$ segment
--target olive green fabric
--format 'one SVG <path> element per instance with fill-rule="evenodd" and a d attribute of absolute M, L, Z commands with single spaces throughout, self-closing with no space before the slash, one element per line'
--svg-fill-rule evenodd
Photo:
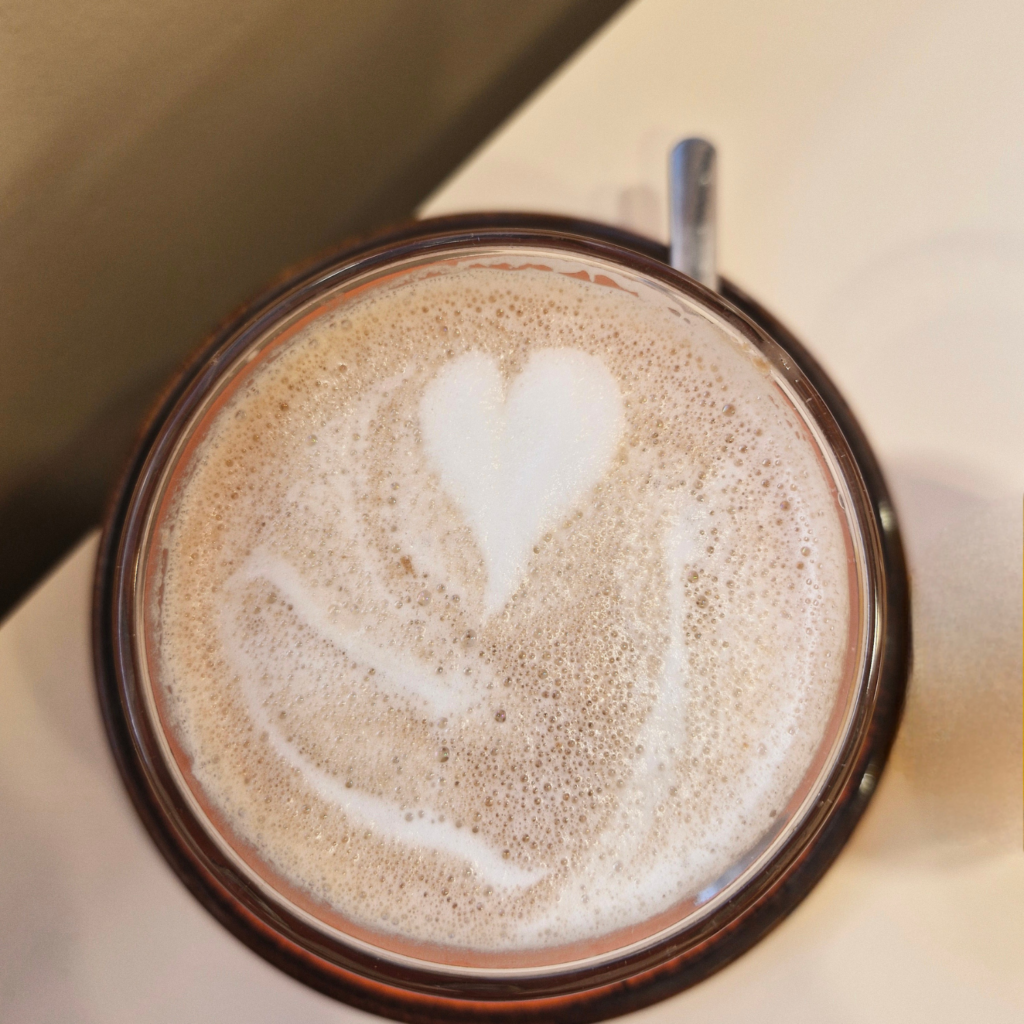
<path fill-rule="evenodd" d="M 0 445 L 0 615 L 101 515 L 102 506 L 140 418 L 164 378 L 212 325 L 284 267 L 357 233 L 406 217 L 487 135 L 619 7 L 623 0 L 343 0 L 211 2 L 196 0 L 0 0 Z"/>

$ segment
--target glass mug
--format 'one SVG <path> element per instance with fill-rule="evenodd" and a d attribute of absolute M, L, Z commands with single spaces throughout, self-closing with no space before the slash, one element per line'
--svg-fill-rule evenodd
<path fill-rule="evenodd" d="M 130 796 L 157 846 L 187 887 L 231 932 L 272 963 L 316 989 L 368 1011 L 405 1021 L 539 1019 L 596 1020 L 638 1009 L 698 982 L 746 951 L 794 908 L 833 861 L 866 807 L 887 757 L 901 712 L 909 658 L 908 585 L 895 517 L 875 458 L 847 406 L 813 358 L 770 314 L 726 280 L 714 291 L 669 267 L 666 247 L 608 226 L 557 217 L 506 214 L 454 216 L 412 224 L 320 260 L 277 284 L 217 332 L 172 383 L 149 421 L 111 508 L 99 554 L 94 611 L 94 649 L 100 701 L 110 741 Z M 153 633 L 147 616 L 161 572 L 155 536 L 191 449 L 223 399 L 296 324 L 329 301 L 377 286 L 403 273 L 456 266 L 468 260 L 499 268 L 525 263 L 556 266 L 561 272 L 614 281 L 647 301 L 670 301 L 752 343 L 768 362 L 774 388 L 816 439 L 844 525 L 852 586 L 847 667 L 829 725 L 814 762 L 771 831 L 712 885 L 646 924 L 588 942 L 511 954 L 440 955 L 429 961 L 395 941 L 351 926 L 257 863 L 206 802 L 167 723 L 161 688 L 150 666 Z"/>

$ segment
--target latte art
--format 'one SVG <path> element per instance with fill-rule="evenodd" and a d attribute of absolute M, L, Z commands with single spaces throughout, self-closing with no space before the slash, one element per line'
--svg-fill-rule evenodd
<path fill-rule="evenodd" d="M 485 604 L 490 614 L 500 610 L 510 598 L 526 568 L 534 542 L 604 476 L 622 433 L 622 402 L 616 382 L 599 358 L 571 348 L 534 350 L 521 374 L 510 384 L 506 398 L 497 359 L 477 351 L 466 352 L 444 368 L 426 388 L 419 412 L 424 445 L 446 492 L 455 499 L 469 524 L 483 556 L 486 575 Z"/>
<path fill-rule="evenodd" d="M 757 354 L 714 324 L 615 288 L 546 270 L 477 266 L 400 279 L 324 309 L 238 380 L 194 450 L 156 540 L 165 560 L 155 621 L 157 673 L 166 715 L 202 798 L 267 870 L 367 934 L 472 950 L 527 950 L 586 941 L 651 920 L 682 901 L 700 899 L 768 836 L 817 757 L 840 691 L 849 630 L 849 576 L 843 524 L 818 448 Z"/>

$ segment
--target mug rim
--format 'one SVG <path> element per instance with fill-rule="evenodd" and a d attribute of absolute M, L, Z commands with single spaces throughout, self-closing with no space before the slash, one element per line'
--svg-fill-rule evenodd
<path fill-rule="evenodd" d="M 570 218 L 522 214 L 470 214 L 416 222 L 329 253 L 285 275 L 216 330 L 176 376 L 153 410 L 110 506 L 99 550 L 93 608 L 93 648 L 101 711 L 119 771 L 139 815 L 170 866 L 205 907 L 250 948 L 308 985 L 360 1008 L 400 1020 L 510 1019 L 530 1012 L 586 1022 L 636 1010 L 700 981 L 750 948 L 802 900 L 838 854 L 867 805 L 891 747 L 901 712 L 910 656 L 909 592 L 898 528 L 881 472 L 858 423 L 822 369 L 787 329 L 725 278 L 714 293 L 667 266 L 667 247 L 618 229 Z M 859 506 L 857 520 L 874 584 L 873 637 L 862 693 L 839 758 L 810 813 L 766 869 L 707 918 L 653 946 L 601 965 L 532 978 L 473 978 L 379 962 L 355 949 L 340 951 L 320 933 L 296 920 L 283 920 L 281 910 L 252 890 L 202 832 L 159 754 L 155 733 L 146 716 L 133 657 L 135 573 L 148 501 L 167 445 L 191 414 L 189 399 L 207 392 L 241 351 L 296 309 L 351 278 L 414 255 L 427 256 L 458 246 L 548 246 L 570 255 L 600 257 L 681 291 L 750 335 L 752 330 L 782 350 L 781 365 L 808 404 L 818 403 L 839 434 L 828 441 Z"/>

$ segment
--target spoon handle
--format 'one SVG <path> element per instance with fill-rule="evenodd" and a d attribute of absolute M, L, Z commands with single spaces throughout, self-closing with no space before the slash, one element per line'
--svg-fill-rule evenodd
<path fill-rule="evenodd" d="M 687 138 L 676 144 L 670 155 L 670 265 L 713 290 L 717 290 L 718 282 L 716 263 L 716 153 L 713 145 L 702 138 Z"/>

